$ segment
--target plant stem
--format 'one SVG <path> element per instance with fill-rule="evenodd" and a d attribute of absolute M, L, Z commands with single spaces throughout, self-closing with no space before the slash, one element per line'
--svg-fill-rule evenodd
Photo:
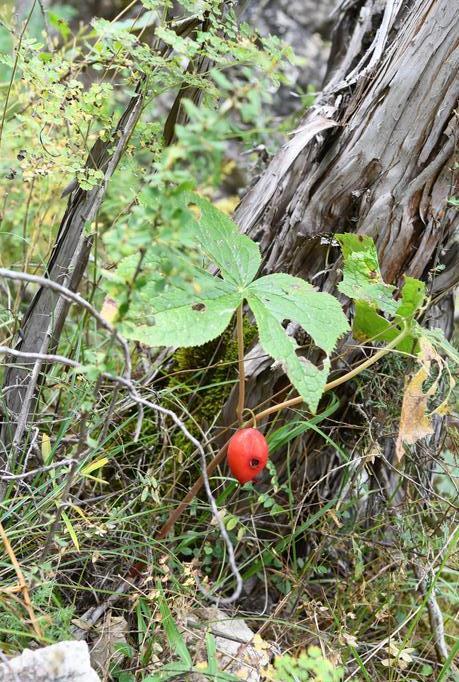
<path fill-rule="evenodd" d="M 363 371 L 377 362 L 401 342 L 407 334 L 406 325 L 401 333 L 385 346 L 365 361 L 356 367 L 340 377 L 326 384 L 324 388 L 324 393 L 331 390 L 355 377 Z M 254 420 L 255 422 L 264 418 L 283 409 L 296 406 L 304 402 L 304 399 L 300 396 L 282 402 L 270 407 L 255 415 Z"/>
<path fill-rule="evenodd" d="M 324 388 L 324 393 L 331 390 L 353 378 L 377 362 L 401 342 L 408 332 L 408 328 L 405 324 L 403 329 L 399 335 L 372 356 L 342 376 L 326 384 Z M 167 520 L 155 538 L 159 540 L 164 539 L 188 505 L 199 492 L 205 479 L 201 475 L 180 503 L 170 514 Z M 241 425 L 243 428 L 252 425 L 256 425 L 257 421 L 277 412 L 284 409 L 296 406 L 304 402 L 303 397 L 299 396 L 273 406 L 264 410 L 256 415 L 251 419 Z M 226 443 L 219 451 L 207 466 L 207 476 L 209 477 L 217 467 L 225 458 L 227 447 Z"/>
<path fill-rule="evenodd" d="M 244 357 L 244 347 L 243 324 L 243 302 L 237 307 L 237 333 L 238 355 L 239 392 L 236 414 L 239 424 L 242 425 L 243 419 L 243 414 L 245 399 L 245 380 Z"/>
<path fill-rule="evenodd" d="M 18 581 L 18 588 L 22 593 L 24 606 L 28 613 L 31 624 L 39 640 L 43 640 L 43 635 L 38 621 L 35 615 L 32 604 L 27 584 L 22 570 L 2 524 L 0 522 L 0 537 L 3 542 L 4 546 L 14 568 Z"/>

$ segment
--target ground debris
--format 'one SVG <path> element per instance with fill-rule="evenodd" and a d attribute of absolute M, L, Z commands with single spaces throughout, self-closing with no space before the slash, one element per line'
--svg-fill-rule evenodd
<path fill-rule="evenodd" d="M 184 626 L 183 634 L 191 651 L 195 649 L 198 669 L 200 660 L 204 668 L 208 664 L 205 643 L 205 633 L 211 633 L 215 638 L 216 657 L 219 671 L 223 671 L 247 682 L 260 682 L 263 678 L 263 673 L 269 664 L 271 658 L 279 652 L 274 644 L 264 640 L 250 629 L 243 619 L 235 618 L 215 607 L 197 609 L 183 618 Z M 194 673 L 190 679 L 194 682 L 204 682 L 209 678 L 204 674 Z"/>

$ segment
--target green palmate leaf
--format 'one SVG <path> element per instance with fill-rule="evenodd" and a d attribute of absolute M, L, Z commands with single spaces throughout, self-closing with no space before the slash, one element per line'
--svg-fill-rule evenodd
<path fill-rule="evenodd" d="M 249 285 L 247 289 L 247 299 L 257 321 L 261 345 L 273 358 L 281 362 L 284 369 L 290 380 L 313 412 L 316 410 L 327 379 L 329 368 L 329 361 L 327 357 L 321 370 L 308 360 L 297 355 L 297 345 L 294 339 L 287 335 L 282 325 L 285 319 L 299 324 L 328 356 L 334 348 L 338 339 L 349 327 L 339 302 L 331 295 L 315 291 L 311 285 L 299 278 L 284 274 L 274 274 L 263 277 Z"/>
<path fill-rule="evenodd" d="M 206 199 L 192 192 L 185 192 L 184 200 L 188 206 L 197 206 L 199 215 L 195 220 L 195 234 L 201 248 L 211 262 L 217 265 L 224 279 L 238 287 L 245 286 L 253 280 L 260 266 L 261 260 L 260 252 L 256 243 L 246 236 L 240 233 L 236 224 L 225 214 L 216 208 Z"/>
<path fill-rule="evenodd" d="M 120 331 L 127 337 L 152 346 L 162 346 L 171 345 L 183 347 L 198 346 L 220 335 L 226 328 L 235 310 L 242 300 L 242 294 L 234 289 L 231 284 L 195 269 L 193 281 L 166 286 L 165 290 L 158 295 L 155 283 L 146 285 L 131 306 L 129 320 L 122 324 Z"/>
<path fill-rule="evenodd" d="M 120 325 L 120 330 L 126 337 L 154 346 L 171 345 L 185 347 L 200 345 L 220 335 L 225 329 L 238 306 L 246 299 L 255 315 L 261 343 L 268 354 L 281 363 L 290 380 L 312 410 L 316 409 L 326 382 L 330 364 L 328 356 L 334 348 L 339 337 L 349 328 L 339 302 L 329 294 L 318 292 L 304 280 L 284 274 L 274 274 L 252 281 L 260 265 L 260 253 L 257 245 L 247 237 L 240 234 L 234 222 L 205 199 L 188 191 L 178 193 L 179 208 L 188 210 L 187 243 L 195 243 L 211 264 L 218 266 L 221 276 L 211 276 L 206 270 L 192 265 L 190 261 L 182 256 L 175 255 L 176 270 L 184 276 L 164 275 L 165 264 L 158 255 L 148 255 L 142 263 L 142 283 L 129 303 L 126 317 Z M 299 324 L 326 355 L 321 370 L 308 360 L 297 355 L 297 345 L 294 339 L 288 336 L 283 326 L 284 321 L 291 321 Z M 111 275 L 116 287 L 133 281 L 139 261 L 138 257 L 130 256 L 118 266 L 115 276 Z"/>
<path fill-rule="evenodd" d="M 368 302 L 378 309 L 390 314 L 395 314 L 398 305 L 393 296 L 395 287 L 384 282 L 380 271 L 377 252 L 374 242 L 370 237 L 354 234 L 340 234 L 335 236 L 341 246 L 344 260 L 343 280 L 338 286 L 340 291 L 354 300 L 360 300 Z"/>
<path fill-rule="evenodd" d="M 339 337 L 348 330 L 349 326 L 341 306 L 336 298 L 326 293 L 318 292 L 308 283 L 302 279 L 285 274 L 280 273 L 264 276 L 248 286 L 249 296 L 256 296 L 277 320 L 282 323 L 286 319 L 297 323 L 310 335 L 314 342 L 328 354 L 332 352 Z"/>
<path fill-rule="evenodd" d="M 281 363 L 282 367 L 288 376 L 293 385 L 313 412 L 316 410 L 326 382 L 329 370 L 329 363 L 328 358 L 324 363 L 324 367 L 321 371 L 307 359 L 297 356 L 296 351 L 298 347 L 294 339 L 288 336 L 276 317 L 255 294 L 251 293 L 248 299 L 251 308 L 255 316 L 258 329 L 260 342 L 265 351 L 273 358 Z"/>

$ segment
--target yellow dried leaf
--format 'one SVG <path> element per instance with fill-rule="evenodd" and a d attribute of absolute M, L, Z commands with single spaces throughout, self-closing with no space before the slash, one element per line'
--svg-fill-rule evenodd
<path fill-rule="evenodd" d="M 342 636 L 342 640 L 349 646 L 356 648 L 358 644 L 357 638 L 353 635 L 348 633 L 343 633 Z"/>
<path fill-rule="evenodd" d="M 232 215 L 234 211 L 240 202 L 240 197 L 236 196 L 228 196 L 230 197 L 225 197 L 215 202 L 215 206 L 221 211 L 229 215 Z"/>
<path fill-rule="evenodd" d="M 259 634 L 255 634 L 252 641 L 253 648 L 258 652 L 262 652 L 270 648 L 270 644 L 263 639 Z"/>
<path fill-rule="evenodd" d="M 344 525 L 343 524 L 339 519 L 335 512 L 331 509 L 329 511 L 328 509 L 328 514 L 332 519 L 337 527 L 340 528 Z"/>
<path fill-rule="evenodd" d="M 86 476 L 99 469 L 106 465 L 110 459 L 104 456 L 90 463 L 81 469 L 82 475 Z"/>
<path fill-rule="evenodd" d="M 102 308 L 100 312 L 102 318 L 108 322 L 113 323 L 116 318 L 118 310 L 118 306 L 116 302 L 109 297 L 105 297 Z"/>
<path fill-rule="evenodd" d="M 64 511 L 62 511 L 61 514 L 63 520 L 68 532 L 75 547 L 78 552 L 80 551 L 79 540 L 75 529 L 70 519 Z"/>
<path fill-rule="evenodd" d="M 427 340 L 421 338 L 420 343 L 421 350 L 419 357 L 421 368 L 408 381 L 405 387 L 401 412 L 399 431 L 396 443 L 396 456 L 399 463 L 404 455 L 404 444 L 412 445 L 422 438 L 432 434 L 433 430 L 430 416 L 427 412 L 428 400 L 437 391 L 438 377 L 426 391 L 423 390 L 424 382 L 431 377 L 432 362 L 438 363 L 441 369 L 444 363 L 442 359 Z"/>
<path fill-rule="evenodd" d="M 396 444 L 396 457 L 400 462 L 404 454 L 403 444 L 413 444 L 420 439 L 433 433 L 433 431 L 430 420 L 426 413 L 429 392 L 424 393 L 422 389 L 423 383 L 429 377 L 424 368 L 421 368 L 408 382 L 405 388 L 401 413 L 399 431 Z"/>
<path fill-rule="evenodd" d="M 52 449 L 49 435 L 45 433 L 42 434 L 41 452 L 43 461 L 46 466 L 49 462 L 50 458 Z"/>

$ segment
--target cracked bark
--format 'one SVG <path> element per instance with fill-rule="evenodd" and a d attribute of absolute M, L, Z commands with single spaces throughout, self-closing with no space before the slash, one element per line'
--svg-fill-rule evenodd
<path fill-rule="evenodd" d="M 333 291 L 339 277 L 339 253 L 323 242 L 322 235 L 351 230 L 372 236 L 376 243 L 385 281 L 400 285 L 403 273 L 426 280 L 433 302 L 426 322 L 451 333 L 452 315 L 451 289 L 459 279 L 457 228 L 459 223 L 457 209 L 447 204 L 454 191 L 453 164 L 458 130 L 456 108 L 459 95 L 459 31 L 454 4 L 447 0 L 415 0 L 409 4 L 396 0 L 343 0 L 339 8 L 325 84 L 319 99 L 240 204 L 235 216 L 243 232 L 259 242 L 263 255 L 263 273 L 281 271 L 306 278 L 322 290 Z M 284 383 L 279 374 L 270 370 L 270 362 L 259 348 L 254 348 L 246 362 L 248 408 L 269 399 Z M 325 116 L 339 125 L 321 132 L 308 142 L 308 133 Z M 236 387 L 224 409 L 225 423 L 233 421 L 237 391 Z M 308 477 L 324 474 L 320 455 L 309 467 Z M 432 444 L 434 452 L 441 440 L 438 426 Z M 446 269 L 434 276 L 433 269 L 443 263 Z M 344 387 L 343 394 L 349 394 L 349 387 Z"/>

